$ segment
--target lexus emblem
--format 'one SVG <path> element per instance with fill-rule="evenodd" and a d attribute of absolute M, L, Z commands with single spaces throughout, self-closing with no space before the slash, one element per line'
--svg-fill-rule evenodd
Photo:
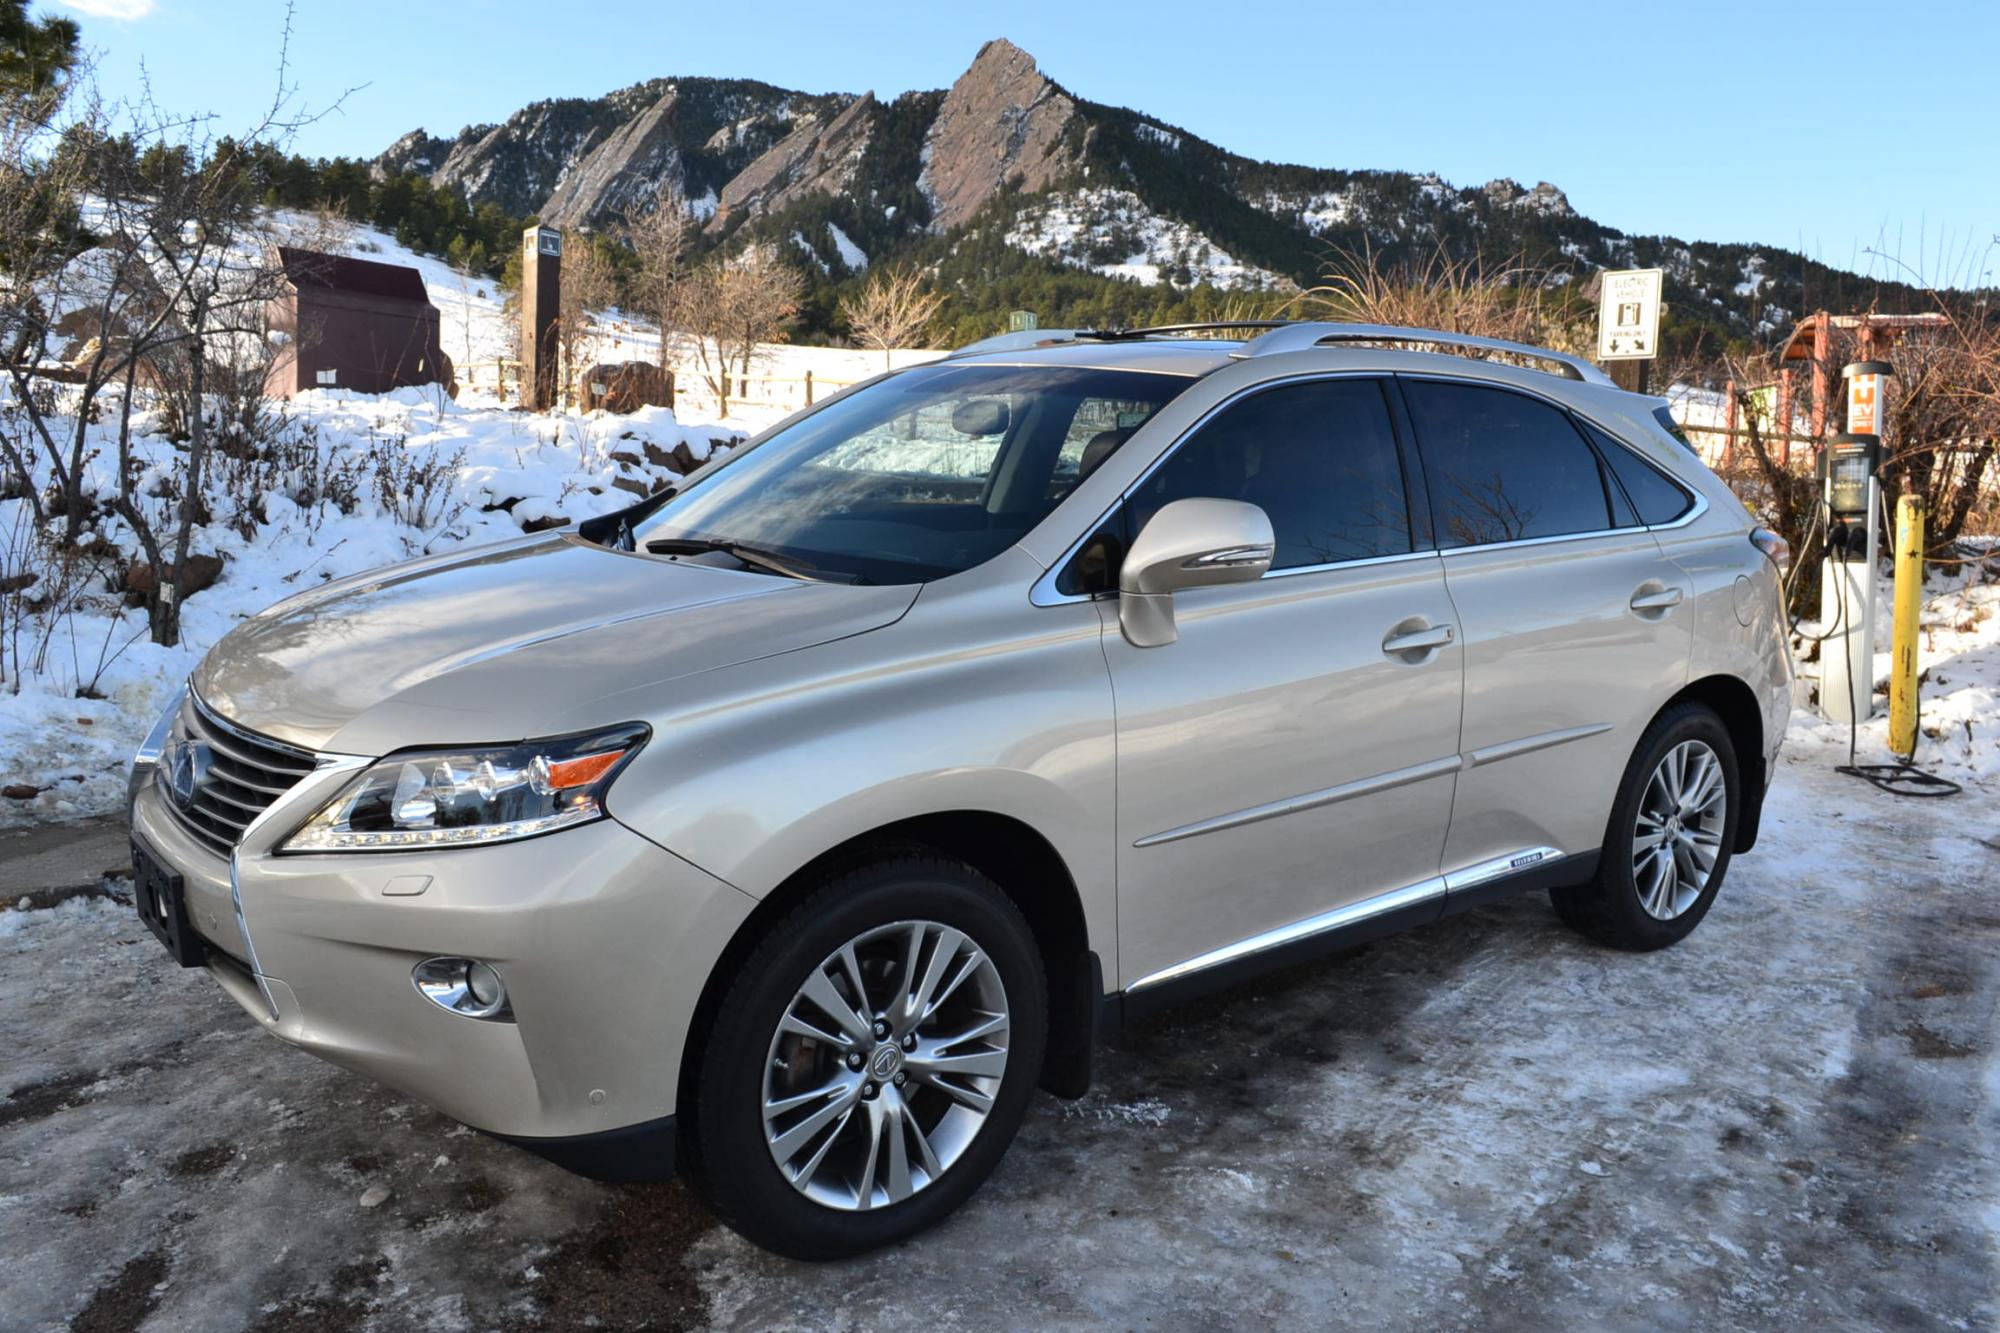
<path fill-rule="evenodd" d="M 208 746 L 203 743 L 180 740 L 171 743 L 167 757 L 167 770 L 170 793 L 176 805 L 184 810 L 190 808 L 207 780 L 212 760 L 212 754 Z"/>

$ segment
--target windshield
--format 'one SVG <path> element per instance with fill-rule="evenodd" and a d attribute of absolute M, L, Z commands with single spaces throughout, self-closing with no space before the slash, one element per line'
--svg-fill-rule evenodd
<path fill-rule="evenodd" d="M 1015 543 L 1148 418 L 1192 383 L 1192 377 L 1147 372 L 1076 368 L 933 364 L 906 371 L 859 390 L 782 430 L 666 503 L 638 528 L 636 547 L 735 546 L 812 575 L 884 584 L 928 581 L 974 567 Z M 744 560 L 748 568 L 773 568 L 772 561 Z"/>

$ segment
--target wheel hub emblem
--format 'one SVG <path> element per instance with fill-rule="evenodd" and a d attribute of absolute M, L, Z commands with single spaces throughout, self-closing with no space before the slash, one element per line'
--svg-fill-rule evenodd
<path fill-rule="evenodd" d="M 884 1044 L 875 1051 L 870 1063 L 871 1072 L 877 1080 L 889 1080 L 902 1068 L 904 1061 L 904 1052 L 894 1044 Z"/>

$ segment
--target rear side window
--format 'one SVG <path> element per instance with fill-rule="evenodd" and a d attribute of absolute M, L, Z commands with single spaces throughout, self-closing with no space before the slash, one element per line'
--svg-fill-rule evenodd
<path fill-rule="evenodd" d="M 1582 424 L 1604 457 L 1619 486 L 1635 511 L 1640 523 L 1651 525 L 1671 522 L 1685 513 L 1692 503 L 1691 497 L 1681 488 L 1616 440 L 1588 423 Z"/>
<path fill-rule="evenodd" d="M 1299 568 L 1409 552 L 1412 548 L 1407 499 L 1395 435 L 1379 381 L 1365 379 L 1306 381 L 1272 388 L 1230 406 L 1186 442 L 1131 496 L 1129 531 L 1135 534 L 1163 505 L 1179 499 L 1205 497 L 1241 500 L 1260 506 L 1271 520 L 1277 541 L 1273 569 Z"/>
<path fill-rule="evenodd" d="M 1404 387 L 1425 459 L 1438 526 L 1438 545 L 1449 548 L 1565 535 L 1606 529 L 1612 523 L 1603 479 L 1596 456 L 1561 410 L 1526 396 L 1476 385 L 1409 379 Z"/>

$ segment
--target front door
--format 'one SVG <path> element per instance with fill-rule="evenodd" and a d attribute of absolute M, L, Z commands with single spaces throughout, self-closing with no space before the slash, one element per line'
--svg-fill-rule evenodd
<path fill-rule="evenodd" d="M 1239 400 L 1209 420 L 1134 489 L 1127 501 L 1128 534 L 1173 499 L 1215 497 L 1257 503 L 1272 520 L 1277 543 L 1272 571 L 1256 583 L 1190 590 L 1176 595 L 1179 641 L 1159 648 L 1135 649 L 1118 631 L 1113 603 L 1107 603 L 1106 647 L 1118 713 L 1117 818 L 1121 984 L 1138 990 L 1324 929 L 1328 915 L 1407 888 L 1412 900 L 1434 896 L 1457 764 L 1462 655 L 1439 556 L 1413 542 L 1405 464 L 1381 379 L 1330 378 L 1284 383 Z"/>

